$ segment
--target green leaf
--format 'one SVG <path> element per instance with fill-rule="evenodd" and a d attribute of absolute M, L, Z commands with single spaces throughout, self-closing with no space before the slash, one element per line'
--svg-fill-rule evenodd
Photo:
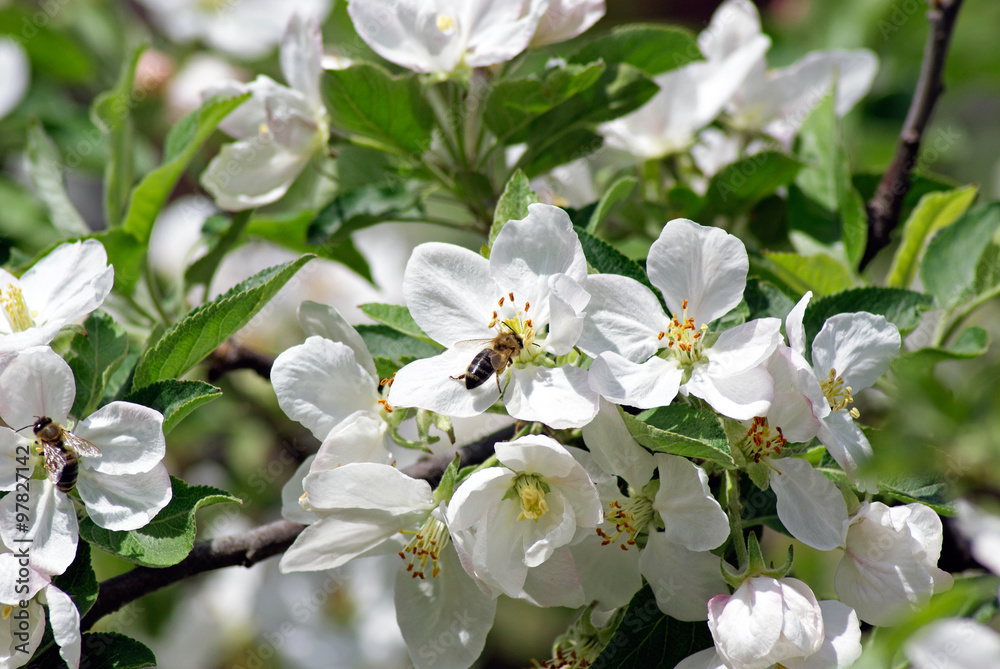
<path fill-rule="evenodd" d="M 954 510 L 952 503 L 955 497 L 949 493 L 947 482 L 932 476 L 926 476 L 922 478 L 911 478 L 879 481 L 879 492 L 890 496 L 905 503 L 919 502 L 930 507 L 939 514 L 947 516 L 954 516 Z"/>
<path fill-rule="evenodd" d="M 310 244 L 319 245 L 343 242 L 353 232 L 385 221 L 424 217 L 420 203 L 420 185 L 410 182 L 397 183 L 366 186 L 353 191 L 339 194 L 323 208 L 309 224 L 307 240 Z"/>
<path fill-rule="evenodd" d="M 324 71 L 321 84 L 323 93 L 333 126 L 388 150 L 420 158 L 430 145 L 434 118 L 432 110 L 422 97 L 418 80 L 415 74 L 392 76 L 382 68 L 369 64 L 357 64 L 345 69 Z"/>
<path fill-rule="evenodd" d="M 939 231 L 929 243 L 920 270 L 920 275 L 924 288 L 936 298 L 939 307 L 946 308 L 963 303 L 975 297 L 983 289 L 980 274 L 985 269 L 980 263 L 1000 224 L 1000 203 L 993 203 L 970 210 L 950 226 Z"/>
<path fill-rule="evenodd" d="M 893 287 L 906 287 L 912 284 L 917 272 L 921 256 L 928 238 L 935 232 L 954 223 L 971 205 L 978 192 L 978 186 L 972 185 L 963 188 L 940 192 L 929 193 L 922 198 L 903 226 L 902 240 L 894 256 L 893 263 L 886 280 L 886 285 Z"/>
<path fill-rule="evenodd" d="M 407 307 L 403 306 L 377 303 L 366 303 L 359 306 L 364 313 L 374 320 L 412 337 L 430 342 L 430 339 L 415 322 Z"/>
<path fill-rule="evenodd" d="M 91 552 L 90 545 L 84 541 L 79 541 L 76 555 L 73 562 L 64 573 L 53 577 L 53 584 L 72 598 L 82 618 L 90 609 L 97 600 L 99 587 L 97 578 L 91 562 Z"/>
<path fill-rule="evenodd" d="M 555 137 L 552 141 L 539 145 L 530 144 L 517 162 L 516 167 L 524 171 L 530 179 L 550 172 L 558 166 L 589 156 L 603 147 L 604 138 L 594 131 L 586 128 L 574 128 Z"/>
<path fill-rule="evenodd" d="M 660 611 L 651 587 L 647 584 L 634 595 L 617 630 L 599 657 L 590 665 L 592 669 L 642 669 L 673 667 L 686 657 L 714 645 L 711 633 L 706 622 L 682 622 L 668 616 Z M 685 578 L 683 574 L 674 574 L 678 580 Z"/>
<path fill-rule="evenodd" d="M 130 637 L 114 632 L 104 632 L 100 633 L 84 633 L 82 637 L 82 647 L 83 651 L 80 666 L 89 669 L 139 669 L 156 666 L 156 658 L 152 651 L 142 643 Z"/>
<path fill-rule="evenodd" d="M 587 63 L 600 60 L 609 64 L 628 64 L 641 70 L 650 77 L 703 59 L 701 51 L 693 34 L 683 29 L 650 24 L 634 24 L 620 26 L 590 41 L 571 57 L 570 63 Z"/>
<path fill-rule="evenodd" d="M 159 340 L 149 348 L 137 366 L 132 388 L 137 389 L 165 379 L 177 379 L 250 321 L 292 277 L 303 265 L 316 256 L 302 256 L 296 260 L 263 270 L 206 304 L 199 306 L 163 334 Z"/>
<path fill-rule="evenodd" d="M 916 376 L 930 372 L 937 363 L 948 360 L 968 360 L 984 355 L 988 350 L 990 342 L 989 332 L 980 327 L 973 326 L 966 329 L 948 346 L 943 348 L 931 347 L 926 347 L 903 353 L 893 361 L 892 366 L 894 373 L 899 374 L 903 369 Z"/>
<path fill-rule="evenodd" d="M 442 352 L 442 347 L 408 335 L 385 325 L 363 325 L 355 326 L 376 362 L 376 367 L 380 378 L 388 378 L 405 365 L 415 360 L 435 356 Z"/>
<path fill-rule="evenodd" d="M 221 396 L 223 392 L 218 388 L 202 381 L 182 381 L 167 379 L 143 387 L 128 394 L 123 400 L 145 406 L 159 411 L 164 417 L 163 430 L 166 435 L 184 418 L 194 410 L 204 404 Z"/>
<path fill-rule="evenodd" d="M 784 253 L 764 252 L 764 256 L 772 273 L 795 293 L 802 294 L 810 290 L 818 297 L 848 289 L 854 285 L 850 270 L 839 261 L 823 252 L 808 257 L 793 253 Z"/>
<path fill-rule="evenodd" d="M 770 282 L 753 279 L 749 279 L 744 294 L 744 299 L 749 310 L 747 320 L 769 317 L 777 317 L 783 322 L 788 313 L 794 306 L 794 301 Z"/>
<path fill-rule="evenodd" d="M 129 60 L 123 64 L 119 78 L 114 88 L 99 95 L 92 104 L 90 112 L 91 120 L 105 136 L 108 143 L 108 158 L 104 173 L 103 198 L 106 220 L 109 228 L 115 228 L 120 224 L 133 178 L 133 151 L 134 125 L 129 112 L 133 104 L 134 79 L 139 60 L 146 47 L 143 45 L 133 50 Z"/>
<path fill-rule="evenodd" d="M 765 197 L 772 194 L 778 188 L 791 182 L 802 168 L 802 163 L 780 152 L 774 151 L 765 151 L 742 159 L 723 168 L 711 178 L 706 196 L 708 212 L 703 214 L 703 218 L 709 219 L 716 215 L 728 216 L 746 210 Z"/>
<path fill-rule="evenodd" d="M 866 312 L 883 316 L 896 326 L 903 337 L 920 323 L 922 312 L 932 307 L 932 299 L 924 294 L 897 288 L 865 287 L 848 290 L 811 301 L 806 309 L 803 320 L 806 337 L 806 341 L 810 344 L 828 318 L 838 314 L 845 313 Z"/>
<path fill-rule="evenodd" d="M 118 228 L 97 233 L 91 236 L 101 242 L 107 253 L 109 264 L 114 267 L 114 288 L 116 293 L 123 294 L 131 294 L 142 276 L 143 266 L 145 255 L 145 244 L 132 234 L 122 229 Z"/>
<path fill-rule="evenodd" d="M 29 124 L 27 154 L 27 173 L 35 188 L 36 193 L 45 206 L 53 224 L 65 237 L 87 235 L 90 230 L 68 196 L 63 181 L 63 167 L 58 148 L 48 136 L 38 121 L 33 119 Z"/>
<path fill-rule="evenodd" d="M 110 531 L 98 526 L 87 517 L 80 521 L 80 536 L 103 550 L 135 564 L 151 567 L 164 567 L 178 563 L 188 555 L 193 547 L 196 534 L 195 514 L 199 508 L 220 503 L 243 503 L 239 499 L 221 490 L 207 486 L 189 486 L 182 480 L 171 477 L 173 495 L 171 500 L 150 523 L 140 529 L 128 531 Z"/>
<path fill-rule="evenodd" d="M 78 83 L 86 86 L 94 80 L 97 68 L 95 55 L 91 49 L 86 49 L 70 36 L 74 31 L 67 30 L 66 22 L 59 16 L 66 5 L 49 5 L 25 4 L 21 7 L 10 4 L 0 10 L 0 34 L 15 36 L 28 54 L 31 64 L 33 80 L 44 81 L 48 76 L 69 83 Z"/>
<path fill-rule="evenodd" d="M 640 264 L 626 256 L 605 242 L 591 235 L 578 225 L 573 227 L 579 238 L 588 264 L 600 273 L 619 274 L 634 279 L 647 287 L 663 302 L 659 292 L 652 287 L 644 270 Z"/>
<path fill-rule="evenodd" d="M 101 311 L 94 311 L 83 323 L 83 333 L 75 334 L 70 343 L 70 349 L 66 359 L 75 376 L 76 394 L 71 414 L 81 418 L 89 415 L 99 406 L 109 379 L 128 352 L 128 339 L 124 329 L 117 324 L 112 317 Z"/>
<path fill-rule="evenodd" d="M 626 176 L 620 178 L 608 187 L 593 210 L 585 227 L 587 233 L 593 235 L 601 223 L 607 220 L 618 207 L 630 197 L 638 183 L 637 178 Z"/>
<path fill-rule="evenodd" d="M 219 265 L 229 251 L 235 246 L 251 217 L 253 210 L 249 209 L 236 213 L 230 222 L 223 216 L 217 216 L 223 220 L 227 220 L 228 224 L 224 232 L 214 238 L 207 253 L 193 262 L 185 271 L 185 281 L 188 286 L 201 285 L 209 287 Z M 205 227 L 210 224 L 207 220 Z"/>
<path fill-rule="evenodd" d="M 637 442 L 655 452 L 663 452 L 690 458 L 700 458 L 716 462 L 727 468 L 734 466 L 726 435 L 715 414 L 711 411 L 700 410 L 688 405 L 673 404 L 668 406 L 642 412 L 637 416 L 621 411 L 625 423 L 630 433 Z"/>
<path fill-rule="evenodd" d="M 498 201 L 494 211 L 494 218 L 489 234 L 488 247 L 492 248 L 498 234 L 507 222 L 513 220 L 520 220 L 528 216 L 528 205 L 539 202 L 539 198 L 530 187 L 529 181 L 522 170 L 516 169 L 512 175 Z"/>
<path fill-rule="evenodd" d="M 206 101 L 196 110 L 187 115 L 172 128 L 166 139 L 163 163 L 143 178 L 133 190 L 123 228 L 144 243 L 148 242 L 153 223 L 174 187 L 197 151 L 225 117 L 249 98 L 251 93 L 233 97 L 216 96 Z"/>

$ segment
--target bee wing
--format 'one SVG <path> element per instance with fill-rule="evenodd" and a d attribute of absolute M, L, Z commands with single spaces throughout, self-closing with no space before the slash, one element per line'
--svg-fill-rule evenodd
<path fill-rule="evenodd" d="M 48 473 L 48 477 L 50 481 L 57 482 L 60 478 L 63 470 L 67 462 L 63 451 L 56 445 L 47 442 L 43 442 L 43 447 L 44 466 Z"/>
<path fill-rule="evenodd" d="M 101 451 L 92 443 L 85 439 L 79 437 L 71 432 L 66 431 L 64 437 L 64 444 L 72 448 L 78 455 L 86 457 L 97 457 L 101 456 Z"/>
<path fill-rule="evenodd" d="M 484 339 L 472 339 L 455 342 L 453 348 L 469 350 L 474 349 L 482 349 L 491 346 L 495 338 L 486 338 Z"/>

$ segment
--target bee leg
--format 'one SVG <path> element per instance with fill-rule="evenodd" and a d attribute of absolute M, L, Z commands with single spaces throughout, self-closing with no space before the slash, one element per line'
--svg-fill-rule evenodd
<path fill-rule="evenodd" d="M 454 380 L 459 380 L 459 381 L 463 380 L 467 377 L 467 373 L 464 373 L 458 376 L 450 376 L 449 378 L 453 379 Z"/>
<path fill-rule="evenodd" d="M 503 395 L 503 390 L 501 389 L 500 382 L 500 378 L 501 374 L 502 373 L 498 372 L 495 376 L 498 390 L 500 392 L 501 398 Z"/>

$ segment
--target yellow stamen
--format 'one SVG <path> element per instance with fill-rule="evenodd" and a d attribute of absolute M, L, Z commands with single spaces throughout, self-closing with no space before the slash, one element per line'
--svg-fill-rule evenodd
<path fill-rule="evenodd" d="M 779 456 L 787 442 L 780 427 L 771 428 L 766 418 L 758 416 L 754 418 L 747 434 L 747 455 L 755 462 L 760 462 L 761 458 L 772 455 Z"/>
<path fill-rule="evenodd" d="M 0 306 L 13 332 L 21 332 L 34 327 L 33 315 L 29 310 L 24 298 L 21 288 L 11 283 L 4 289 L 0 289 Z"/>
<path fill-rule="evenodd" d="M 537 475 L 520 474 L 515 480 L 513 486 L 519 497 L 521 510 L 517 518 L 518 521 L 528 519 L 537 521 L 549 510 L 541 480 Z"/>
<path fill-rule="evenodd" d="M 426 579 L 427 564 L 430 560 L 430 577 L 436 577 L 440 572 L 440 567 L 438 563 L 441 552 L 450 540 L 450 536 L 445 525 L 433 516 L 429 516 L 427 520 L 415 534 L 412 540 L 398 553 L 401 559 L 409 561 L 405 570 L 411 573 L 412 578 Z"/>
<path fill-rule="evenodd" d="M 666 346 L 678 360 L 682 364 L 689 365 L 701 359 L 702 355 L 702 340 L 709 327 L 704 324 L 697 328 L 692 317 L 687 317 L 688 299 L 683 299 L 682 304 L 682 311 L 679 319 L 675 313 L 666 331 L 659 332 L 657 336 L 658 341 L 667 340 Z"/>
<path fill-rule="evenodd" d="M 455 31 L 455 22 L 453 16 L 441 14 L 437 16 L 436 22 L 436 26 L 441 33 L 450 34 Z"/>
<path fill-rule="evenodd" d="M 614 524 L 616 532 L 612 536 L 599 527 L 595 530 L 602 539 L 602 546 L 613 544 L 626 533 L 629 538 L 620 544 L 620 548 L 627 551 L 629 547 L 636 545 L 636 536 L 644 531 L 653 518 L 654 511 L 652 506 L 653 500 L 643 494 L 627 500 L 624 506 L 616 500 L 609 503 L 610 511 L 605 514 L 605 521 Z"/>
<path fill-rule="evenodd" d="M 821 381 L 821 388 L 833 411 L 842 411 L 847 410 L 848 405 L 853 403 L 852 388 L 846 385 L 843 378 L 837 375 L 835 369 L 830 369 L 827 379 Z M 861 413 L 855 408 L 851 408 L 847 411 L 854 419 L 858 419 Z"/>

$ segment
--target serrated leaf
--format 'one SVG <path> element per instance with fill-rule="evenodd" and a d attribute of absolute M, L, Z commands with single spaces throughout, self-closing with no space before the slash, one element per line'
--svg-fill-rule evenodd
<path fill-rule="evenodd" d="M 430 146 L 433 121 L 432 110 L 422 97 L 418 80 L 415 74 L 392 76 L 382 68 L 369 64 L 357 64 L 344 69 L 324 71 L 321 82 L 323 95 L 334 126 L 343 131 L 354 134 L 388 150 L 419 158 Z"/>
<path fill-rule="evenodd" d="M 234 97 L 216 96 L 207 100 L 196 110 L 187 115 L 172 128 L 165 141 L 165 154 L 162 164 L 144 177 L 133 190 L 123 226 L 125 230 L 145 244 L 148 240 L 153 224 L 174 187 L 195 154 L 224 118 L 249 98 L 250 92 Z"/>
<path fill-rule="evenodd" d="M 604 137 L 591 129 L 579 127 L 569 130 L 554 137 L 549 141 L 533 144 L 529 142 L 527 148 L 516 164 L 517 168 L 523 170 L 530 179 L 550 172 L 557 167 L 586 157 L 596 152 L 604 146 Z"/>
<path fill-rule="evenodd" d="M 201 285 L 209 287 L 219 265 L 227 254 L 236 244 L 248 223 L 253 212 L 252 208 L 234 214 L 230 222 L 225 216 L 218 216 L 228 223 L 224 232 L 214 238 L 209 250 L 202 256 L 193 262 L 186 270 L 184 276 L 187 286 Z"/>
<path fill-rule="evenodd" d="M 101 633 L 84 633 L 82 639 L 82 647 L 83 651 L 80 665 L 81 669 L 140 669 L 157 665 L 154 653 L 142 643 L 130 637 L 114 632 L 103 632 Z"/>
<path fill-rule="evenodd" d="M 509 221 L 524 219 L 528 214 L 528 205 L 539 202 L 539 198 L 530 187 L 529 181 L 522 170 L 516 169 L 508 181 L 498 201 L 494 211 L 494 219 L 490 230 L 488 245 L 491 249 L 502 227 Z"/>
<path fill-rule="evenodd" d="M 443 348 L 435 344 L 407 335 L 386 325 L 357 325 L 356 329 L 364 341 L 367 348 L 375 358 L 382 358 L 400 367 L 413 360 L 435 356 L 442 352 Z"/>
<path fill-rule="evenodd" d="M 430 342 L 430 339 L 415 322 L 406 306 L 375 303 L 366 303 L 359 306 L 364 313 L 376 321 L 417 339 L 422 339 Z"/>
<path fill-rule="evenodd" d="M 90 609 L 97 600 L 99 584 L 91 562 L 91 552 L 90 545 L 84 541 L 79 541 L 76 555 L 73 562 L 63 573 L 52 578 L 53 584 L 72 598 L 82 618 Z"/>
<path fill-rule="evenodd" d="M 171 477 L 173 495 L 171 500 L 150 523 L 140 529 L 128 531 L 111 531 L 97 526 L 89 517 L 80 521 L 80 536 L 103 550 L 135 564 L 152 567 L 164 567 L 178 563 L 188 555 L 193 547 L 196 534 L 195 514 L 199 508 L 220 503 L 242 503 L 242 501 L 226 492 L 209 486 L 189 486 L 182 480 Z"/>
<path fill-rule="evenodd" d="M 814 338 L 829 317 L 843 313 L 866 312 L 883 316 L 890 322 L 894 324 L 903 336 L 918 325 L 923 311 L 932 307 L 932 299 L 924 294 L 897 288 L 865 287 L 852 289 L 811 301 L 806 309 L 803 320 L 808 348 Z"/>
<path fill-rule="evenodd" d="M 921 479 L 914 478 L 879 481 L 879 492 L 906 503 L 918 502 L 927 505 L 939 514 L 952 517 L 955 513 L 952 503 L 955 497 L 950 494 L 947 483 L 937 478 L 928 476 Z"/>
<path fill-rule="evenodd" d="M 637 442 L 655 452 L 663 452 L 690 458 L 699 458 L 716 462 L 728 468 L 735 466 L 724 430 L 713 412 L 700 410 L 687 405 L 674 404 L 646 411 L 634 416 L 624 411 L 620 412 L 630 433 Z"/>
<path fill-rule="evenodd" d="M 794 253 L 772 252 L 764 252 L 764 258 L 769 262 L 771 272 L 794 292 L 802 294 L 811 290 L 817 296 L 827 295 L 848 289 L 855 284 L 850 270 L 839 261 L 828 255 L 821 253 L 809 256 L 804 256 Z"/>
<path fill-rule="evenodd" d="M 640 264 L 632 260 L 602 240 L 589 234 L 581 227 L 574 225 L 574 230 L 579 238 L 588 264 L 600 273 L 618 274 L 634 279 L 647 287 L 663 302 L 660 292 L 654 289 L 648 279 L 644 270 Z"/>
<path fill-rule="evenodd" d="M 123 400 L 145 406 L 159 411 L 164 417 L 163 428 L 164 434 L 168 434 L 179 422 L 198 407 L 221 396 L 221 389 L 201 381 L 183 381 L 167 379 L 143 387 L 128 394 Z"/>
<path fill-rule="evenodd" d="M 137 389 L 162 380 L 179 378 L 227 339 L 249 322 L 303 265 L 316 256 L 302 256 L 296 260 L 263 270 L 206 304 L 199 306 L 163 334 L 161 338 L 147 350 L 136 369 L 132 389 Z"/>
<path fill-rule="evenodd" d="M 65 237 L 85 235 L 91 233 L 89 228 L 69 198 L 63 180 L 63 167 L 58 148 L 48 136 L 36 118 L 29 121 L 26 169 L 27 173 L 34 187 L 35 192 L 46 208 L 53 224 Z"/>
<path fill-rule="evenodd" d="M 319 211 L 308 227 L 307 240 L 310 244 L 319 245 L 344 241 L 355 231 L 386 221 L 421 217 L 423 212 L 420 206 L 420 185 L 406 182 L 386 185 L 371 185 L 338 195 Z"/>
<path fill-rule="evenodd" d="M 649 669 L 655 667 L 673 667 L 686 657 L 712 646 L 713 640 L 706 621 L 684 622 L 673 619 L 660 611 L 651 587 L 647 584 L 635 594 L 629 603 L 623 619 L 600 656 L 594 660 L 591 669 Z M 683 579 L 683 574 L 676 574 L 676 578 Z"/>
<path fill-rule="evenodd" d="M 600 224 L 607 220 L 616 209 L 631 196 L 638 182 L 637 178 L 625 176 L 618 179 L 606 190 L 592 211 L 585 227 L 587 234 L 594 234 Z"/>
<path fill-rule="evenodd" d="M 128 352 L 128 339 L 124 330 L 109 315 L 95 310 L 83 323 L 84 332 L 74 335 L 70 343 L 70 349 L 66 359 L 74 375 L 76 386 L 76 395 L 73 406 L 72 415 L 79 417 L 86 417 L 99 406 L 110 378 Z"/>
<path fill-rule="evenodd" d="M 650 77 L 703 59 L 694 34 L 678 28 L 649 24 L 632 24 L 618 27 L 588 42 L 571 57 L 570 63 L 587 63 L 600 60 L 610 64 L 628 64 L 641 70 Z"/>
<path fill-rule="evenodd" d="M 978 187 L 974 185 L 948 191 L 928 193 L 921 198 L 917 206 L 904 224 L 901 242 L 894 256 L 893 263 L 886 280 L 886 285 L 893 287 L 907 287 L 912 283 L 916 275 L 922 253 L 928 238 L 935 232 L 954 223 L 971 205 L 978 192 Z"/>
<path fill-rule="evenodd" d="M 731 215 L 747 209 L 782 186 L 786 185 L 794 179 L 802 167 L 802 163 L 786 154 L 775 151 L 765 151 L 747 157 L 726 166 L 711 177 L 706 196 L 708 211 L 702 217 L 709 219 L 716 215 Z"/>
<path fill-rule="evenodd" d="M 1000 225 L 1000 203 L 992 203 L 966 212 L 960 219 L 937 233 L 929 243 L 920 270 L 920 277 L 926 291 L 934 295 L 940 307 L 945 308 L 963 303 L 975 297 L 978 290 L 982 290 L 982 283 L 979 275 L 983 270 L 979 263 Z"/>

